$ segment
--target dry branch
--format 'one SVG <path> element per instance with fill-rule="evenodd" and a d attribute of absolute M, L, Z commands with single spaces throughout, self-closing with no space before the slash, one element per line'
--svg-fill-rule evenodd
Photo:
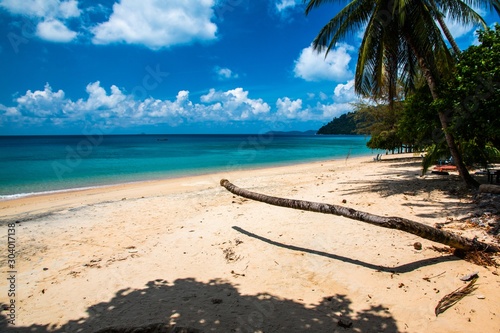
<path fill-rule="evenodd" d="M 382 227 L 404 231 L 432 241 L 447 245 L 454 248 L 469 251 L 500 252 L 500 247 L 496 245 L 480 242 L 474 239 L 473 240 L 445 231 L 417 222 L 398 217 L 384 217 L 364 212 L 341 206 L 307 201 L 297 200 L 270 196 L 249 191 L 238 187 L 231 183 L 225 179 L 221 179 L 220 184 L 232 193 L 243 197 L 273 205 L 301 210 L 341 216 Z"/>
<path fill-rule="evenodd" d="M 464 297 L 472 292 L 478 288 L 474 285 L 478 278 L 475 277 L 465 286 L 460 288 L 445 296 L 441 299 L 435 309 L 435 315 L 437 316 L 445 311 L 451 307 L 459 301 Z"/>

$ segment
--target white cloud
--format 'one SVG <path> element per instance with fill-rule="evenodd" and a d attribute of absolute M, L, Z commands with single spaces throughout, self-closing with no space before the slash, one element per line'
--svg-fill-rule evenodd
<path fill-rule="evenodd" d="M 310 46 L 302 50 L 298 60 L 295 61 L 295 69 L 294 67 L 295 76 L 303 79 L 307 81 L 320 81 L 324 80 L 337 81 L 343 80 L 353 75 L 349 68 L 351 57 L 348 52 L 355 50 L 352 46 L 345 44 L 341 44 L 336 48 L 331 50 L 325 59 L 324 53 L 318 53 Z"/>
<path fill-rule="evenodd" d="M 214 69 L 214 71 L 216 74 L 218 79 L 221 80 L 234 79 L 239 77 L 239 75 L 235 73 L 231 70 L 228 68 L 222 68 L 218 66 L 217 65 Z"/>
<path fill-rule="evenodd" d="M 450 19 L 445 18 L 445 23 L 448 29 L 454 38 L 457 39 L 469 33 L 473 30 L 475 26 L 473 25 L 465 25 L 456 21 L 454 21 Z"/>
<path fill-rule="evenodd" d="M 276 2 L 276 8 L 278 12 L 281 12 L 288 9 L 292 9 L 296 6 L 300 4 L 302 2 L 299 0 L 280 0 Z"/>
<path fill-rule="evenodd" d="M 307 111 L 302 110 L 302 99 L 291 100 L 288 96 L 283 98 L 279 98 L 276 102 L 276 115 L 279 119 L 283 119 L 283 117 L 287 119 L 299 119 L 306 120 L 307 116 Z"/>
<path fill-rule="evenodd" d="M 353 107 L 351 104 L 347 103 L 335 103 L 331 104 L 323 105 L 318 105 L 318 108 L 322 111 L 321 118 L 324 119 L 332 120 L 332 119 L 350 111 L 352 111 Z"/>
<path fill-rule="evenodd" d="M 40 18 L 60 18 L 64 19 L 72 17 L 76 17 L 80 16 L 80 11 L 78 8 L 78 2 L 74 0 L 63 1 L 59 0 L 4 0 L 0 2 L 0 7 L 4 8 L 13 14 L 25 15 Z"/>
<path fill-rule="evenodd" d="M 334 92 L 334 98 L 336 102 L 352 102 L 358 99 L 355 93 L 354 88 L 354 79 L 352 79 L 348 81 L 347 80 L 346 84 L 339 84 L 335 87 Z"/>
<path fill-rule="evenodd" d="M 60 17 L 67 18 L 80 16 L 80 11 L 78 7 L 78 2 L 74 0 L 69 0 L 71 1 L 62 2 L 60 3 L 59 8 Z"/>
<path fill-rule="evenodd" d="M 133 94 L 128 94 L 113 84 L 108 90 L 98 81 L 87 84 L 85 97 L 74 101 L 65 97 L 64 91 L 52 89 L 47 83 L 43 90 L 28 91 L 23 95 L 15 99 L 12 106 L 0 105 L 1 126 L 5 126 L 8 121 L 12 121 L 21 126 L 28 124 L 51 124 L 56 127 L 75 126 L 86 123 L 101 124 L 106 127 L 119 127 L 123 128 L 153 124 L 167 124 L 174 126 L 185 123 L 223 123 L 249 121 L 258 121 L 274 123 L 282 122 L 313 121 L 319 122 L 328 121 L 334 117 L 351 110 L 351 106 L 346 99 L 352 87 L 350 82 L 338 85 L 334 93 L 334 98 L 341 101 L 326 102 L 318 97 L 310 102 L 314 105 L 304 105 L 303 99 L 293 99 L 289 97 L 278 98 L 273 109 L 262 98 L 249 98 L 250 93 L 240 87 L 224 91 L 211 89 L 197 101 L 192 101 L 188 90 L 180 90 L 173 99 L 158 99 L 151 97 L 141 100 L 135 99 Z"/>
<path fill-rule="evenodd" d="M 33 92 L 29 89 L 25 95 L 17 98 L 16 101 L 18 104 L 16 108 L 19 112 L 28 114 L 35 117 L 47 117 L 59 114 L 61 110 L 61 106 L 66 103 L 64 91 L 60 90 L 54 92 L 48 83 L 45 86 L 43 91 L 38 90 Z"/>
<path fill-rule="evenodd" d="M 212 23 L 214 0 L 190 0 L 182 1 L 144 0 L 140 1 L 132 0 L 123 0 L 113 5 L 113 12 L 108 21 L 100 24 L 91 30 L 94 34 L 93 43 L 98 44 L 118 43 L 141 44 L 153 50 L 178 44 L 190 43 L 196 41 L 207 41 L 216 39 L 217 26 Z"/>
<path fill-rule="evenodd" d="M 330 120 L 341 115 L 350 111 L 352 111 L 353 107 L 351 103 L 355 102 L 359 100 L 354 91 L 354 79 L 352 79 L 343 84 L 339 84 L 334 88 L 334 92 L 332 97 L 334 101 L 332 104 L 320 104 L 318 103 L 317 107 L 321 112 L 321 118 Z"/>
<path fill-rule="evenodd" d="M 319 98 L 322 100 L 324 100 L 328 99 L 328 95 L 323 92 L 320 92 L 319 94 Z"/>
<path fill-rule="evenodd" d="M 222 112 L 224 113 L 232 119 L 239 120 L 248 119 L 254 116 L 268 113 L 270 110 L 270 106 L 261 99 L 252 99 L 248 98 L 248 91 L 244 91 L 241 87 L 223 92 L 211 88 L 208 94 L 201 96 L 200 100 L 205 103 L 217 103 L 217 108 L 221 108 Z"/>
<path fill-rule="evenodd" d="M 3 0 L 0 5 L 8 11 L 13 14 L 30 16 L 36 20 L 36 35 L 42 39 L 54 42 L 71 42 L 78 34 L 71 30 L 66 26 L 65 21 L 72 18 L 79 17 L 81 13 L 76 0 L 69 0 L 65 1 L 57 0 L 27 0 L 23 1 L 15 0 Z"/>
<path fill-rule="evenodd" d="M 39 37 L 45 40 L 55 42 L 69 42 L 74 39 L 77 35 L 77 33 L 67 28 L 61 21 L 55 19 L 51 19 L 46 21 L 40 22 L 37 26 L 36 32 Z"/>

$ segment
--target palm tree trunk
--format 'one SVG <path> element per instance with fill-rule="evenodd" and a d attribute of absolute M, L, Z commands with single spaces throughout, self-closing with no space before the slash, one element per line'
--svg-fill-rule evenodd
<path fill-rule="evenodd" d="M 455 40 L 444 21 L 442 14 L 438 12 L 436 15 L 436 18 L 445 36 L 450 44 L 456 55 L 460 55 L 461 51 L 457 44 Z M 431 5 L 435 8 L 437 12 L 438 8 L 434 0 L 430 0 Z"/>
<path fill-rule="evenodd" d="M 470 239 L 417 222 L 398 217 L 383 217 L 341 206 L 307 201 L 289 199 L 264 195 L 259 193 L 249 191 L 238 187 L 231 183 L 225 179 L 221 179 L 220 184 L 233 194 L 261 202 L 277 206 L 340 216 L 364 222 L 381 227 L 400 230 L 436 242 L 447 245 L 454 248 L 466 251 L 500 252 L 500 247 Z"/>
<path fill-rule="evenodd" d="M 445 138 L 451 154 L 453 158 L 459 174 L 465 183 L 467 187 L 475 189 L 479 188 L 479 184 L 470 174 L 463 161 L 462 155 L 459 150 L 454 137 L 449 129 L 449 122 L 450 124 L 449 114 L 452 113 L 448 110 L 440 111 L 438 113 L 443 132 L 444 132 Z M 409 40 L 410 45 L 413 49 L 414 53 L 417 57 L 419 65 L 430 89 L 433 100 L 439 100 L 439 95 L 437 87 L 437 81 L 425 60 L 419 53 Z"/>

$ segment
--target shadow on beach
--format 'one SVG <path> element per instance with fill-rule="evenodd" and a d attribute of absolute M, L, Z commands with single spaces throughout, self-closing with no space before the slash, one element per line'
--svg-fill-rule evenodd
<path fill-rule="evenodd" d="M 358 195 L 369 192 L 376 193 L 383 198 L 399 195 L 404 195 L 409 202 L 401 202 L 401 206 L 420 206 L 425 207 L 434 206 L 440 209 L 433 209 L 437 212 L 441 212 L 445 209 L 452 212 L 455 215 L 465 215 L 473 208 L 472 197 L 470 191 L 465 186 L 459 175 L 452 174 L 443 176 L 427 173 L 425 177 L 420 177 L 421 172 L 420 163 L 412 161 L 395 163 L 392 161 L 388 168 L 394 171 L 384 173 L 384 177 L 377 177 L 377 179 L 367 181 L 362 179 L 343 184 L 356 184 L 355 189 L 351 189 L 344 191 L 345 194 L 352 195 Z M 439 217 L 438 214 L 421 214 L 416 216 L 428 218 L 434 218 Z M 424 200 L 412 201 L 411 198 L 416 196 L 423 196 Z M 413 169 L 408 170 L 409 167 L 420 167 L 417 171 Z M 461 199 L 453 202 L 444 199 Z"/>
<path fill-rule="evenodd" d="M 407 273 L 421 268 L 427 266 L 438 264 L 444 262 L 462 260 L 455 255 L 443 255 L 412 262 L 397 266 L 383 266 L 360 260 L 322 251 L 278 242 L 262 236 L 258 235 L 236 226 L 232 226 L 233 229 L 245 235 L 259 240 L 272 245 L 290 250 L 302 252 L 337 260 L 354 265 L 363 267 L 377 271 L 388 273 Z"/>
<path fill-rule="evenodd" d="M 58 328 L 51 325 L 33 325 L 25 327 L 15 327 L 7 326 L 5 314 L 0 315 L 0 332 L 34 333 L 45 332 L 94 332 L 109 327 L 134 327 L 150 325 L 152 323 L 174 323 L 181 327 L 189 327 L 207 332 L 343 332 L 349 326 L 349 332 L 367 332 L 375 331 L 394 332 L 398 331 L 395 321 L 387 309 L 381 305 L 368 307 L 364 310 L 358 312 L 351 309 L 351 302 L 347 296 L 340 294 L 324 297 L 320 304 L 306 306 L 288 299 L 279 298 L 269 294 L 245 295 L 240 294 L 235 286 L 226 281 L 216 279 L 205 283 L 190 279 L 177 279 L 172 283 L 159 279 L 148 282 L 143 289 L 126 289 L 118 291 L 112 300 L 93 305 L 87 309 L 88 317 L 70 321 Z M 147 332 L 169 332 L 167 331 L 155 330 Z M 108 332 L 118 332 L 116 329 Z"/>

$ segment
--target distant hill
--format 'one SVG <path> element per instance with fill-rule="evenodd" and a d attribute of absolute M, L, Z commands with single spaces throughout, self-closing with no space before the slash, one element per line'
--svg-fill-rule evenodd
<path fill-rule="evenodd" d="M 323 126 L 318 130 L 317 134 L 324 134 L 322 135 L 331 134 L 344 134 L 342 135 L 356 134 L 356 123 L 353 116 L 355 112 L 350 112 L 339 117 L 334 119 L 327 124 Z"/>
<path fill-rule="evenodd" d="M 266 132 L 266 134 L 279 135 L 315 135 L 317 131 L 315 130 L 310 130 L 306 131 L 272 131 Z"/>

